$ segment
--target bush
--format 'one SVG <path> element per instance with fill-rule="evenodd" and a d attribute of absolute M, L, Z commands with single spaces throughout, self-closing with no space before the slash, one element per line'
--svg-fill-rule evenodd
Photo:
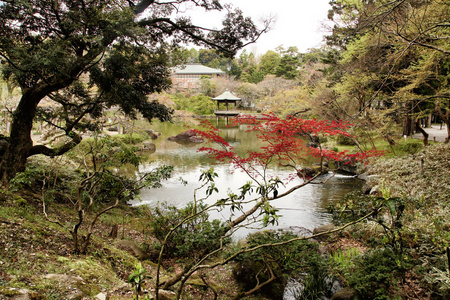
<path fill-rule="evenodd" d="M 142 143 L 144 141 L 148 139 L 148 136 L 144 135 L 145 134 L 132 133 L 131 140 L 131 144 L 135 145 L 136 144 Z M 130 134 L 120 134 L 113 136 L 113 139 L 116 139 L 120 141 L 120 143 L 122 143 L 126 144 L 130 143 Z"/>
<path fill-rule="evenodd" d="M 192 112 L 197 115 L 205 115 L 212 114 L 216 108 L 216 104 L 212 101 L 210 97 L 200 94 L 187 98 L 181 94 L 176 95 L 171 98 L 175 102 L 177 110 L 187 110 Z"/>
<path fill-rule="evenodd" d="M 284 289 L 286 284 L 289 279 L 293 279 L 300 282 L 303 288 L 300 299 L 318 299 L 324 296 L 330 297 L 331 293 L 327 286 L 326 259 L 320 255 L 318 244 L 308 241 L 298 240 L 283 245 L 263 247 L 251 252 L 240 255 L 235 260 L 238 262 L 233 273 L 235 278 L 244 290 L 249 290 L 255 287 L 258 282 L 261 283 L 270 279 L 270 269 L 274 274 L 277 279 L 262 287 L 260 293 L 272 299 L 282 299 Z M 287 241 L 296 237 L 291 233 L 279 231 L 265 231 L 249 235 L 246 243 L 248 247 L 254 247 L 260 245 L 278 243 Z"/>
<path fill-rule="evenodd" d="M 64 164 L 61 164 L 58 160 L 45 157 L 32 157 L 28 162 L 25 170 L 17 174 L 11 181 L 11 185 L 10 187 L 11 191 L 27 190 L 39 193 L 44 189 L 45 190 L 51 189 L 56 190 L 61 194 L 65 193 L 69 194 L 73 192 L 73 183 L 80 179 L 80 173 L 74 172 Z"/>
<path fill-rule="evenodd" d="M 218 220 L 210 221 L 208 213 L 204 212 L 199 214 L 194 217 L 190 218 L 194 210 L 201 211 L 207 206 L 202 203 L 198 203 L 196 209 L 192 202 L 185 207 L 180 209 L 174 206 L 168 206 L 165 204 L 156 208 L 150 221 L 150 225 L 156 238 L 163 244 L 166 236 L 170 230 L 180 224 L 169 237 L 165 245 L 165 255 L 169 257 L 197 257 L 212 250 L 219 248 L 221 244 L 225 245 L 231 242 L 231 238 L 221 238 L 225 232 L 225 223 Z"/>
<path fill-rule="evenodd" d="M 352 146 L 356 145 L 355 141 L 349 137 L 342 135 L 338 135 L 337 138 L 337 144 L 340 145 L 347 145 Z"/>
<path fill-rule="evenodd" d="M 355 289 L 360 299 L 371 299 L 375 300 L 390 299 L 389 292 L 390 287 L 396 287 L 394 280 L 397 280 L 402 277 L 407 270 L 411 268 L 411 264 L 404 256 L 395 254 L 395 252 L 388 248 L 377 250 L 366 253 L 361 260 L 357 261 L 357 266 L 353 272 L 349 274 L 347 280 L 349 285 Z"/>
<path fill-rule="evenodd" d="M 354 221 L 365 215 L 369 213 L 375 205 L 375 198 L 372 196 L 363 194 L 359 191 L 355 191 L 347 194 L 340 200 L 331 204 L 327 206 L 327 211 L 332 214 L 333 218 L 333 222 L 336 224 L 343 224 Z"/>
<path fill-rule="evenodd" d="M 406 143 L 401 143 L 396 146 L 397 152 L 401 152 L 396 154 L 399 154 L 397 155 L 404 154 L 415 154 L 421 150 L 424 146 L 422 141 L 418 140 L 409 139 Z"/>

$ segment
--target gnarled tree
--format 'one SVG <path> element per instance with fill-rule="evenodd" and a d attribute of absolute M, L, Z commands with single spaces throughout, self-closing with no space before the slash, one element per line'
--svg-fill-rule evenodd
<path fill-rule="evenodd" d="M 156 101 L 148 101 L 148 95 L 169 88 L 169 67 L 177 63 L 176 51 L 181 43 L 193 43 L 214 48 L 232 55 L 240 48 L 255 41 L 268 27 L 258 30 L 251 20 L 243 16 L 241 10 L 229 8 L 221 30 L 209 30 L 193 25 L 188 17 L 177 17 L 180 6 L 189 4 L 209 10 L 223 10 L 218 0 L 192 0 L 170 1 L 144 0 L 30 0 L 21 1 L 5 0 L 0 2 L 0 59 L 3 65 L 3 76 L 17 83 L 23 94 L 12 115 L 10 137 L 3 138 L 8 144 L 0 162 L 0 178 L 5 185 L 18 172 L 23 171 L 28 157 L 38 154 L 56 156 L 65 153 L 80 142 L 82 131 L 95 128 L 95 122 L 107 108 L 118 107 L 126 114 L 134 116 L 139 112 L 148 119 L 170 120 L 171 111 Z M 39 118 L 66 135 L 66 142 L 57 148 L 34 144 L 31 137 L 33 123 Z M 47 100 L 50 105 L 39 105 Z"/>

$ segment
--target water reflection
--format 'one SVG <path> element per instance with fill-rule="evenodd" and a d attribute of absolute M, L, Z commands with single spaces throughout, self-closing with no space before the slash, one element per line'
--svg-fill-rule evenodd
<path fill-rule="evenodd" d="M 155 141 L 156 149 L 154 153 L 148 154 L 152 163 L 141 164 L 140 171 L 147 171 L 158 165 L 166 164 L 174 166 L 174 177 L 164 183 L 162 188 L 158 189 L 146 190 L 141 193 L 142 204 L 154 206 L 160 202 L 164 202 L 181 207 L 192 201 L 195 189 L 200 186 L 199 179 L 201 171 L 214 167 L 219 176 L 216 180 L 216 185 L 220 192 L 206 202 L 212 203 L 219 199 L 226 197 L 229 190 L 238 193 L 238 188 L 250 180 L 248 176 L 229 165 L 214 165 L 214 161 L 210 159 L 203 153 L 196 151 L 200 144 L 182 144 L 167 140 L 168 137 L 176 135 L 188 128 L 180 124 L 156 123 L 153 129 L 162 133 L 161 137 Z M 311 230 L 330 221 L 330 216 L 326 213 L 325 208 L 330 202 L 339 200 L 347 193 L 356 189 L 360 189 L 363 183 L 349 176 L 336 175 L 324 184 L 308 185 L 281 199 L 273 201 L 273 205 L 279 209 L 280 218 L 278 227 L 283 228 L 291 226 L 300 226 Z M 245 152 L 262 146 L 254 133 L 245 132 L 245 128 L 224 128 L 224 138 L 239 152 Z M 212 217 L 226 219 L 230 214 L 226 211 L 212 213 Z M 287 171 L 277 169 L 273 171 L 281 178 L 287 176 Z M 185 186 L 181 183 L 180 178 L 188 182 Z M 294 183 L 286 185 L 285 189 L 289 189 Z M 240 235 L 244 236 L 247 232 L 241 231 Z M 206 196 L 204 191 L 198 197 Z M 282 193 L 283 189 L 278 190 Z"/>

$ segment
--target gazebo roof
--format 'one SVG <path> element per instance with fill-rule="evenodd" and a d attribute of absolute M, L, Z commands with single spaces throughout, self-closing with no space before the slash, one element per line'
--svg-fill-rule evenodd
<path fill-rule="evenodd" d="M 237 97 L 231 93 L 227 88 L 225 91 L 225 92 L 218 96 L 214 98 L 212 98 L 212 100 L 221 101 L 221 100 L 223 101 L 227 100 L 232 101 L 241 101 L 242 99 Z"/>

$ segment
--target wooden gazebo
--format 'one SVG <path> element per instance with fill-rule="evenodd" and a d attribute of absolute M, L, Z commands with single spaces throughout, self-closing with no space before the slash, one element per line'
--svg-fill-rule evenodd
<path fill-rule="evenodd" d="M 237 97 L 231 93 L 227 88 L 225 92 L 218 96 L 214 98 L 212 98 L 212 100 L 217 101 L 217 111 L 214 112 L 216 116 L 225 116 L 223 117 L 235 116 L 239 115 L 239 113 L 236 109 L 237 105 L 237 102 L 241 101 L 242 99 Z M 226 109 L 225 111 L 221 111 L 219 107 L 221 103 L 225 103 Z M 229 110 L 229 103 L 234 105 L 234 110 Z"/>

